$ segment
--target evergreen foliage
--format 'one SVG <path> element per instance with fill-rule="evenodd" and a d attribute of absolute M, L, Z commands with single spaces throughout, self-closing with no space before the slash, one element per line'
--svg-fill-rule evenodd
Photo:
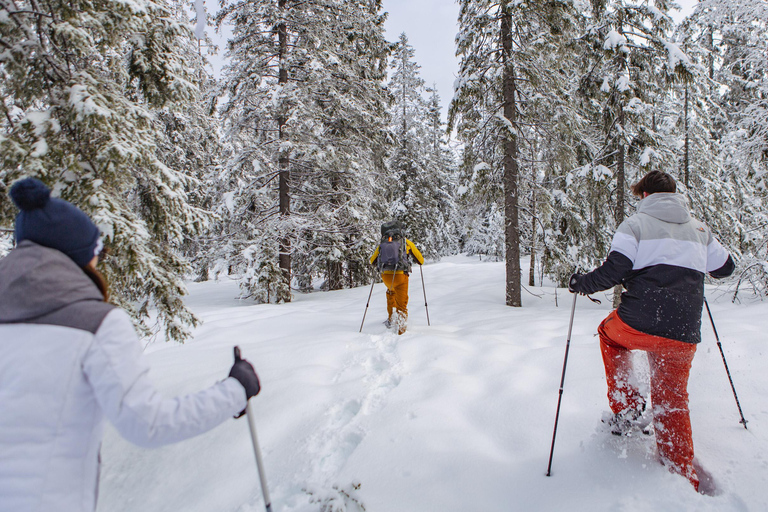
<path fill-rule="evenodd" d="M 768 4 L 763 0 L 703 0 L 682 24 L 674 26 L 668 0 L 461 0 L 456 50 L 461 62 L 446 125 L 442 122 L 439 95 L 422 80 L 414 50 L 404 33 L 395 44 L 384 40 L 381 0 L 224 0 L 215 22 L 233 29 L 221 82 L 206 72 L 209 38 L 194 39 L 189 5 L 178 0 L 51 4 L 22 0 L 0 0 L 0 228 L 11 228 L 15 210 L 6 194 L 12 182 L 34 175 L 89 214 L 99 224 L 109 250 L 102 263 L 116 302 L 131 313 L 144 335 L 154 332 L 147 319 L 156 316 L 167 338 L 183 341 L 197 321 L 182 303 L 185 278 L 205 279 L 232 276 L 240 280 L 242 297 L 265 303 L 290 301 L 293 292 L 359 286 L 374 274 L 366 262 L 378 242 L 380 223 L 395 218 L 405 223 L 407 234 L 430 260 L 459 252 L 507 261 L 506 304 L 521 306 L 520 256 L 530 256 L 529 284 L 535 284 L 538 269 L 563 287 L 574 269 L 589 270 L 606 258 L 615 228 L 636 206 L 628 187 L 651 169 L 672 173 L 696 216 L 707 223 L 739 262 L 733 297 L 746 287 L 768 296 L 768 59 Z M 0 256 L 10 250 L 10 234 L 0 232 Z M 461 151 L 452 150 L 447 136 L 455 132 Z"/>
<path fill-rule="evenodd" d="M 187 21 L 176 18 L 169 5 L 161 1 L 44 3 L 6 0 L 0 1 L 0 92 L 3 98 L 0 138 L 0 216 L 3 224 L 11 224 L 15 212 L 7 197 L 7 188 L 21 176 L 37 176 L 53 188 L 55 194 L 78 205 L 94 219 L 102 230 L 109 252 L 101 267 L 111 284 L 113 300 L 131 313 L 145 335 L 152 330 L 147 323 L 150 309 L 154 309 L 168 339 L 183 340 L 196 321 L 180 299 L 186 293 L 182 279 L 188 267 L 178 250 L 185 236 L 199 230 L 206 222 L 206 213 L 188 202 L 185 189 L 194 187 L 194 179 L 163 153 L 160 147 L 169 143 L 158 120 L 162 109 L 169 113 L 198 98 L 197 79 L 185 63 L 193 40 Z"/>
<path fill-rule="evenodd" d="M 264 282 L 278 287 L 275 300 L 290 300 L 289 282 L 274 283 L 273 263 L 262 260 L 281 251 L 283 256 L 292 258 L 293 285 L 301 289 L 311 289 L 315 277 L 324 277 L 328 289 L 359 285 L 367 280 L 369 271 L 363 263 L 375 244 L 380 209 L 381 181 L 389 138 L 386 130 L 388 95 L 383 83 L 389 46 L 384 39 L 379 1 L 312 0 L 299 3 L 279 0 L 255 3 L 227 2 L 218 17 L 219 23 L 231 23 L 235 36 L 229 43 L 230 62 L 225 72 L 225 90 L 229 99 L 223 110 L 227 139 L 234 149 L 228 172 L 239 185 L 235 192 L 236 202 L 249 209 L 229 234 L 235 255 L 242 259 L 232 261 L 246 277 L 242 282 L 244 294 L 264 297 Z M 285 265 L 280 263 L 285 281 Z"/>
<path fill-rule="evenodd" d="M 445 140 L 443 125 L 440 116 L 440 99 L 435 89 L 427 89 L 419 73 L 420 66 L 414 60 L 414 50 L 403 33 L 394 49 L 390 65 L 389 90 L 393 98 L 390 127 L 395 139 L 395 143 L 389 162 L 390 175 L 384 184 L 388 192 L 388 216 L 402 221 L 407 228 L 408 237 L 417 242 L 424 256 L 433 259 L 456 251 L 456 230 L 454 223 L 455 163 Z"/>

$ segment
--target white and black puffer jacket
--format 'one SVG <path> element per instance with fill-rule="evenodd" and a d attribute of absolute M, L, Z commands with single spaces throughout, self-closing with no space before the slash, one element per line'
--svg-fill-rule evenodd
<path fill-rule="evenodd" d="M 624 221 L 615 233 L 608 258 L 602 266 L 585 275 L 579 280 L 576 291 L 590 294 L 622 284 L 626 290 L 622 294 L 618 314 L 625 323 L 636 330 L 649 334 L 690 343 L 699 343 L 704 292 L 704 278 L 707 273 L 716 278 L 726 277 L 732 274 L 735 266 L 731 256 L 713 236 L 706 225 L 690 216 L 683 196 L 676 193 L 653 193 L 639 202 L 637 213 Z"/>
<path fill-rule="evenodd" d="M 0 512 L 58 511 L 63 512 L 90 512 L 94 510 L 97 496 L 99 450 L 105 418 L 111 421 L 123 437 L 140 446 L 152 447 L 179 441 L 208 431 L 245 408 L 246 398 L 242 385 L 236 379 L 228 378 L 203 391 L 179 398 L 166 399 L 157 392 L 148 378 L 148 365 L 143 361 L 141 344 L 126 313 L 105 303 L 96 287 L 80 268 L 61 252 L 24 241 L 0 262 Z"/>

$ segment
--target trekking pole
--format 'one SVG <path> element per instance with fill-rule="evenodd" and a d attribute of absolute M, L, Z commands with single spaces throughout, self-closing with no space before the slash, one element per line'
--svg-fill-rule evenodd
<path fill-rule="evenodd" d="M 426 294 L 424 281 L 423 272 L 423 268 L 421 264 L 420 263 L 420 268 L 422 284 L 425 302 L 426 315 L 427 317 L 428 325 L 429 327 L 430 323 L 428 311 L 428 307 Z"/>
<path fill-rule="evenodd" d="M 705 296 L 704 301 L 716 340 L 725 368 L 729 380 L 736 402 L 741 419 L 739 423 L 743 424 L 744 428 L 747 429 L 747 421 L 744 417 L 731 375 L 726 361 L 722 347 L 713 319 L 706 297 Z"/>
<path fill-rule="evenodd" d="M 558 401 L 555 420 L 548 467 L 546 476 L 551 476 L 551 468 L 558 422 L 561 403 L 563 393 L 567 362 L 571 337 L 576 302 L 578 294 L 574 293 L 574 297 L 572 307 L 566 345 L 562 374 L 560 384 Z"/>
<path fill-rule="evenodd" d="M 271 501 L 268 490 L 261 452 L 258 441 L 254 419 L 254 415 L 252 410 L 250 401 L 248 399 L 246 407 L 246 413 L 253 445 L 262 492 L 265 503 L 266 512 L 272 512 Z M 235 345 L 234 349 L 235 361 L 240 360 L 241 356 L 239 347 Z"/>
<path fill-rule="evenodd" d="M 362 330 L 369 305 L 375 283 L 375 279 L 373 279 L 370 290 L 364 313 L 359 332 L 362 332 Z"/>

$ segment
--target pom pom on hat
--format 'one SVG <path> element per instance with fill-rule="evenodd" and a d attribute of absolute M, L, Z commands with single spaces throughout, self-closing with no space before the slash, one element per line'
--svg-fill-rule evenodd
<path fill-rule="evenodd" d="M 50 197 L 50 189 L 38 179 L 28 178 L 15 183 L 11 188 L 10 195 L 13 201 L 21 210 L 15 220 L 15 235 L 17 243 L 27 240 L 43 246 L 57 250 L 67 255 L 80 267 L 85 267 L 96 255 L 99 239 L 99 229 L 84 212 L 65 200 Z"/>
<path fill-rule="evenodd" d="M 28 211 L 43 208 L 50 201 L 50 190 L 44 183 L 37 179 L 33 178 L 28 178 L 16 182 L 10 189 L 10 196 L 16 206 L 23 211 Z"/>

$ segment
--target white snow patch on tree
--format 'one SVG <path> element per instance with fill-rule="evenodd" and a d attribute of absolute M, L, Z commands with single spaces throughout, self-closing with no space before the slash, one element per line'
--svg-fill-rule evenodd
<path fill-rule="evenodd" d="M 604 44 L 604 49 L 608 49 L 615 50 L 617 46 L 621 46 L 625 45 L 627 41 L 626 37 L 614 30 L 611 30 L 606 37 Z"/>
<path fill-rule="evenodd" d="M 641 166 L 647 166 L 651 161 L 651 159 L 658 156 L 655 150 L 650 147 L 646 147 L 643 151 L 640 157 L 639 162 Z"/>
<path fill-rule="evenodd" d="M 205 27 L 206 23 L 206 13 L 205 9 L 204 0 L 195 0 L 195 7 L 197 20 L 196 25 L 194 31 L 195 37 L 200 40 L 204 38 Z"/>
<path fill-rule="evenodd" d="M 685 67 L 689 67 L 691 63 L 689 58 L 679 47 L 676 43 L 666 41 L 662 42 L 665 47 L 668 54 L 668 66 L 670 70 L 674 70 L 677 66 L 682 64 Z"/>

